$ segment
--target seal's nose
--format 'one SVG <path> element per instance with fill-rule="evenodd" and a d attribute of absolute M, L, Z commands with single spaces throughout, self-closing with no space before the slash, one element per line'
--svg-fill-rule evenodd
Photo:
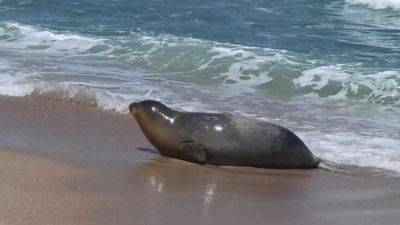
<path fill-rule="evenodd" d="M 137 104 L 138 103 L 133 103 L 129 105 L 129 110 L 131 115 L 134 116 L 135 116 L 135 107 Z"/>

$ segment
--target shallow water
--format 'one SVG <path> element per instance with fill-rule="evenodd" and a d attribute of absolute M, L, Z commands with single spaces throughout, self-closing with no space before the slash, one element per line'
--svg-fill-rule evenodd
<path fill-rule="evenodd" d="M 65 97 L 72 97 L 80 101 L 94 102 L 102 108 L 125 112 L 130 102 L 149 98 L 161 100 L 171 106 L 192 111 L 221 111 L 242 114 L 287 126 L 299 134 L 318 156 L 337 162 L 388 169 L 400 172 L 400 41 L 400 8 L 397 0 L 299 1 L 181 1 L 174 3 L 162 0 L 154 1 L 130 1 L 124 0 L 98 1 L 12 1 L 0 0 L 0 95 L 24 96 L 35 93 Z"/>

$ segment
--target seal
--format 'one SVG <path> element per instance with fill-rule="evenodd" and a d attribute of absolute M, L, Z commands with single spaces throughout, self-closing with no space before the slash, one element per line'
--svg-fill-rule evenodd
<path fill-rule="evenodd" d="M 144 134 L 153 146 L 166 156 L 202 164 L 258 167 L 269 168 L 283 168 L 287 169 L 296 168 L 314 168 L 321 167 L 321 160 L 313 155 L 301 139 L 288 129 L 274 124 L 245 117 L 227 114 L 217 113 L 185 112 L 172 109 L 157 101 L 151 100 L 140 101 L 129 105 L 130 114 L 136 119 Z"/>

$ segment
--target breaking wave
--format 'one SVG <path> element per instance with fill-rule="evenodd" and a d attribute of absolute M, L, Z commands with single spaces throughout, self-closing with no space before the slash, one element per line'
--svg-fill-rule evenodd
<path fill-rule="evenodd" d="M 30 94 L 33 86 L 38 89 L 32 82 L 57 83 L 77 84 L 93 89 L 109 90 L 124 89 L 124 95 L 135 95 L 139 88 L 129 88 L 128 84 L 135 84 L 139 81 L 148 86 L 146 90 L 142 85 L 140 94 L 147 92 L 160 82 L 185 84 L 195 89 L 218 86 L 226 89 L 227 96 L 259 92 L 266 88 L 272 97 L 286 97 L 315 96 L 329 100 L 349 100 L 361 102 L 371 102 L 384 105 L 400 106 L 400 74 L 398 70 L 365 71 L 360 65 L 354 64 L 329 65 L 329 63 L 313 59 L 308 56 L 284 50 L 244 46 L 166 35 L 153 35 L 141 33 L 132 33 L 129 37 L 99 38 L 46 30 L 13 22 L 2 22 L 0 26 L 0 54 L 7 60 L 14 63 L 11 69 L 1 68 L 6 64 L 0 62 L 0 71 L 3 75 L 0 93 L 12 95 Z M 21 61 L 20 54 L 29 55 Z M 17 84 L 19 88 L 12 88 Z"/>
<path fill-rule="evenodd" d="M 399 10 L 400 8 L 400 1 L 396 0 L 346 0 L 347 3 L 352 4 L 366 5 L 367 6 L 370 8 L 375 9 L 392 9 Z"/>

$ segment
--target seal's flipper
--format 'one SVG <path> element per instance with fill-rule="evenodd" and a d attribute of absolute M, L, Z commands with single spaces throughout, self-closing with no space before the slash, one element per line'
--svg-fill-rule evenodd
<path fill-rule="evenodd" d="M 182 150 L 181 155 L 182 153 L 182 159 L 202 164 L 205 164 L 207 159 L 206 152 L 206 148 L 201 144 L 191 140 L 185 140 L 181 142 L 180 143 L 180 149 Z"/>
<path fill-rule="evenodd" d="M 350 172 L 342 169 L 339 169 L 337 165 L 335 165 L 335 163 L 327 161 L 328 160 L 323 160 L 319 158 L 317 158 L 318 162 L 317 167 L 318 168 L 325 170 L 326 170 L 332 173 L 336 173 L 336 172 L 345 174 L 350 175 L 354 175 Z"/>

